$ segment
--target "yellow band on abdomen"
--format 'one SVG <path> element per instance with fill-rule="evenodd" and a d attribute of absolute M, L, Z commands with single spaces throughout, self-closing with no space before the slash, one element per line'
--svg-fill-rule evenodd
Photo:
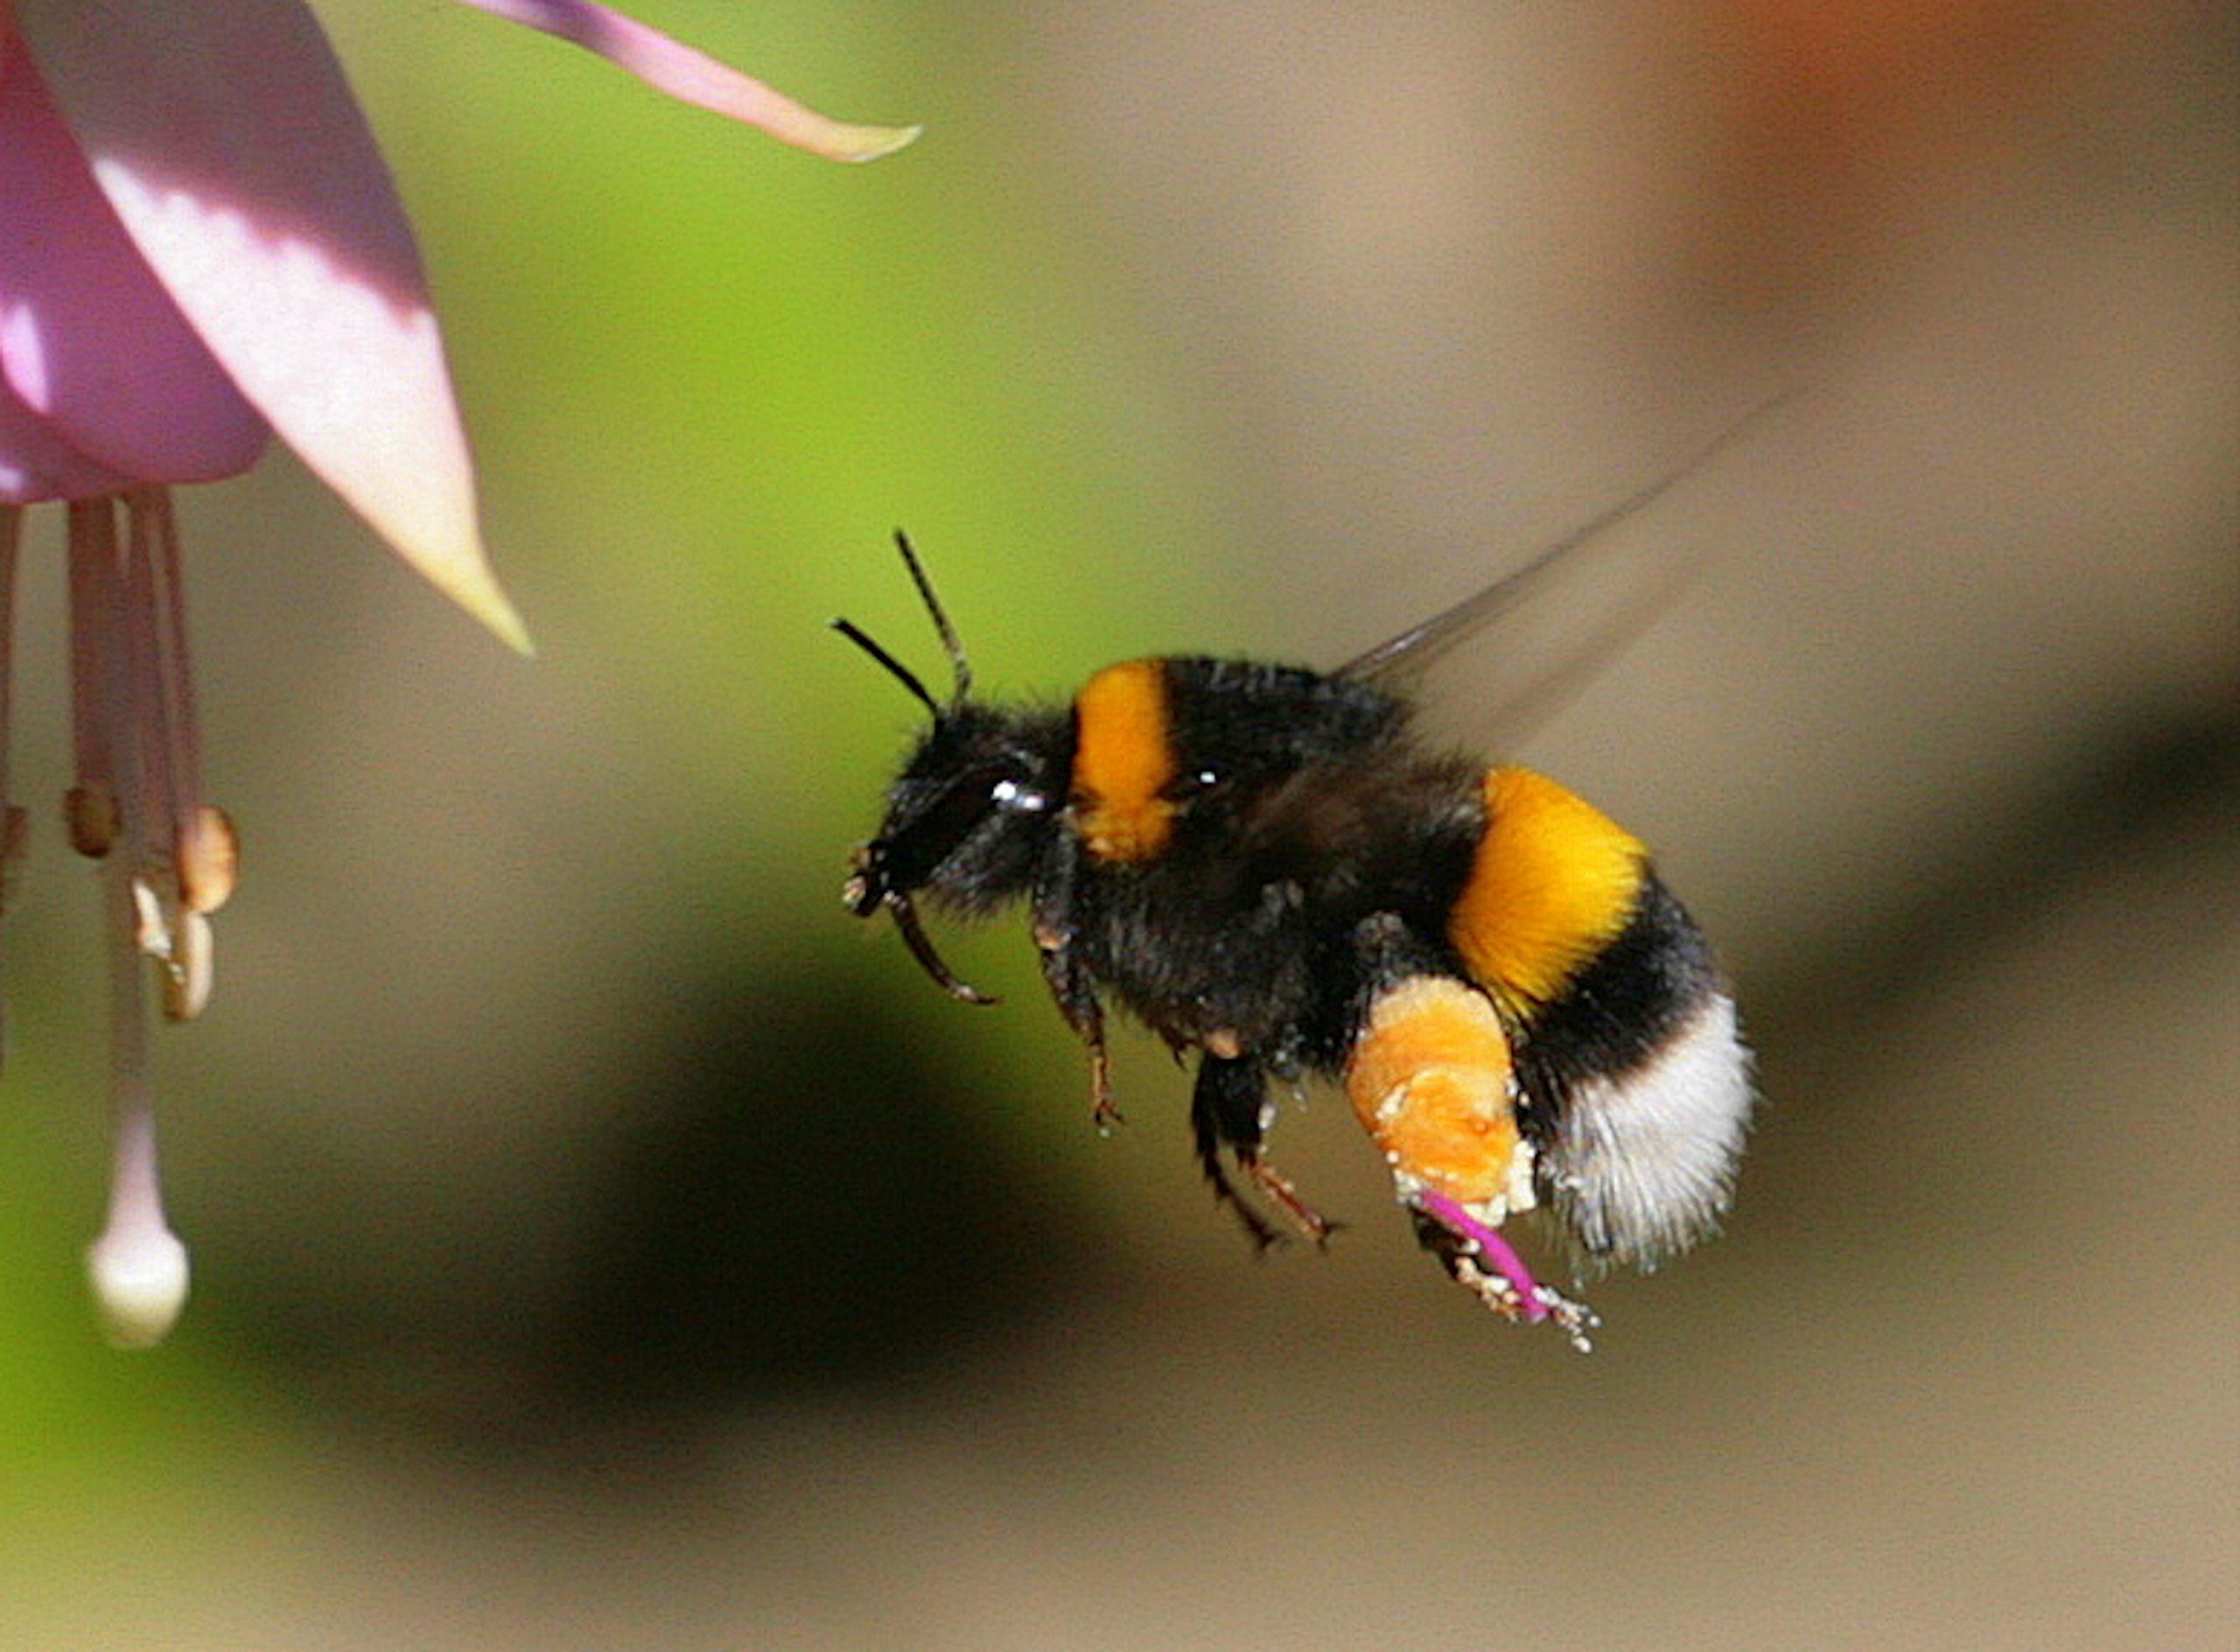
<path fill-rule="evenodd" d="M 1486 774 L 1482 791 L 1488 822 L 1466 883 L 1449 916 L 1449 937 L 1472 972 L 1509 1011 L 1521 1016 L 1560 997 L 1578 971 L 1623 930 L 1640 894 L 1647 857 L 1643 845 L 1583 800 L 1542 775 L 1521 767 L 1495 767 Z"/>

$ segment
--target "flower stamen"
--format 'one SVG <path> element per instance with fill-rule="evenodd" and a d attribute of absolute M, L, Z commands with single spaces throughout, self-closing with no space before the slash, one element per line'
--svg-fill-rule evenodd
<path fill-rule="evenodd" d="M 187 1254 L 164 1219 L 158 1180 L 143 959 L 153 964 L 158 1000 L 167 1020 L 189 1020 L 206 1005 L 214 977 L 213 934 L 207 915 L 225 902 L 237 874 L 238 848 L 227 816 L 202 802 L 177 533 L 168 495 L 160 488 L 140 487 L 69 506 L 69 547 L 75 780 L 65 807 L 74 847 L 102 863 L 111 965 L 113 1094 L 116 1148 L 108 1227 L 88 1253 L 88 1267 L 110 1338 L 122 1347 L 147 1347 L 162 1339 L 186 1300 Z"/>
<path fill-rule="evenodd" d="M 237 882 L 239 861 L 238 842 L 229 816 L 221 809 L 206 804 L 200 807 L 183 830 L 178 849 L 181 900 L 190 913 L 206 915 L 218 911 L 229 899 Z"/>

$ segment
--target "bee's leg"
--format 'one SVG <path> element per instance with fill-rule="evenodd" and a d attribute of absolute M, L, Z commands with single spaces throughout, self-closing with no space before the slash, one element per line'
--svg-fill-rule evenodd
<path fill-rule="evenodd" d="M 1500 1228 L 1505 1219 L 1536 1204 L 1535 1150 L 1522 1130 L 1521 1094 L 1509 1036 L 1489 998 L 1474 983 L 1443 972 L 1395 915 L 1380 914 L 1359 926 L 1354 937 L 1363 985 L 1344 1076 L 1348 1095 L 1362 1124 L 1383 1153 L 1420 1241 L 1454 1278 L 1503 1317 L 1533 1322 L 1552 1320 L 1584 1350 L 1595 1320 L 1586 1307 L 1539 1284 Z"/>
<path fill-rule="evenodd" d="M 1292 1183 L 1256 1152 L 1239 1150 L 1236 1155 L 1238 1164 L 1266 1196 L 1280 1207 L 1305 1234 L 1319 1245 L 1326 1245 L 1331 1234 L 1345 1224 L 1323 1216 L 1298 1194 Z"/>
<path fill-rule="evenodd" d="M 1101 1009 L 1093 995 L 1087 997 L 1088 1013 L 1085 1021 L 1074 1021 L 1075 1032 L 1087 1042 L 1090 1059 L 1090 1086 L 1092 1100 L 1092 1124 L 1100 1135 L 1110 1135 L 1113 1128 L 1126 1122 L 1112 1096 L 1110 1056 L 1103 1032 Z"/>
<path fill-rule="evenodd" d="M 1081 965 L 1074 948 L 1074 932 L 1067 916 L 1070 890 L 1062 881 L 1054 888 L 1044 891 L 1037 901 L 1032 933 L 1047 985 L 1064 1019 L 1089 1051 L 1093 1123 L 1102 1135 L 1124 1120 L 1111 1094 L 1110 1070 L 1102 1008 L 1089 975 Z"/>
<path fill-rule="evenodd" d="M 1582 1354 L 1592 1350 L 1592 1335 L 1601 1321 L 1589 1306 L 1536 1281 L 1522 1259 L 1494 1227 L 1481 1222 L 1458 1201 L 1444 1195 L 1427 1193 L 1420 1194 L 1410 1208 L 1419 1242 L 1439 1259 L 1452 1278 L 1505 1319 L 1535 1323 L 1550 1320 Z"/>
<path fill-rule="evenodd" d="M 1265 1077 L 1256 1063 L 1242 1060 L 1226 1060 L 1209 1054 L 1201 1059 L 1194 1088 L 1192 1118 L 1197 1155 L 1202 1171 L 1220 1202 L 1234 1211 L 1257 1248 L 1264 1250 L 1279 1238 L 1278 1232 L 1244 1197 L 1231 1178 L 1221 1155 L 1242 1140 L 1256 1149 L 1262 1132 L 1260 1116 L 1265 1088 Z"/>
<path fill-rule="evenodd" d="M 1089 978 L 1073 958 L 1070 947 L 1062 939 L 1052 945 L 1040 928 L 1036 934 L 1045 977 L 1061 1016 L 1089 1050 L 1093 1123 L 1102 1134 L 1124 1120 L 1111 1094 L 1110 1058 L 1104 1032 L 1102 1010 Z"/>
<path fill-rule="evenodd" d="M 1289 1180 L 1260 1156 L 1266 1120 L 1266 1069 L 1251 1058 L 1226 1058 L 1209 1053 L 1201 1057 L 1194 1092 L 1192 1115 L 1199 1161 L 1218 1199 L 1236 1211 L 1256 1244 L 1264 1249 L 1278 1236 L 1275 1229 L 1242 1194 L 1221 1158 L 1225 1149 L 1252 1183 L 1306 1235 L 1320 1244 L 1335 1226 L 1306 1204 Z"/>

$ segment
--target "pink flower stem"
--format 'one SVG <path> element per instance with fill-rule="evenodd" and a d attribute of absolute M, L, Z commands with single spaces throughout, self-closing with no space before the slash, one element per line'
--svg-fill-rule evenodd
<path fill-rule="evenodd" d="M 198 710 L 189 645 L 178 536 L 171 496 L 164 489 L 150 489 L 141 507 L 148 515 L 154 541 L 154 578 L 164 622 L 163 653 L 166 671 L 166 702 L 171 708 L 173 738 L 172 767 L 177 779 L 181 820 L 192 823 L 202 802 Z"/>
<path fill-rule="evenodd" d="M 124 688 L 131 713 L 122 735 L 137 748 L 136 870 L 139 857 L 176 841 L 184 816 L 176 757 L 178 736 L 165 691 L 172 676 L 165 657 L 167 640 L 158 621 L 161 586 L 154 546 L 156 510 L 150 502 L 162 498 L 159 489 L 136 489 L 127 497 L 128 550 L 121 571 L 123 628 L 120 638 L 124 668 L 130 676 Z"/>
<path fill-rule="evenodd" d="M 0 505 L 0 821 L 4 819 L 8 804 L 8 737 L 11 726 L 12 695 L 12 643 L 16 573 L 23 510 L 18 505 Z M 0 854 L 4 854 L 4 845 L 0 845 Z"/>
<path fill-rule="evenodd" d="M 108 657 L 117 634 L 116 579 L 116 543 L 112 500 L 103 498 L 68 503 L 67 519 L 74 747 L 76 785 L 88 796 L 115 797 L 110 744 L 115 693 Z"/>
<path fill-rule="evenodd" d="M 17 564 L 23 511 L 18 505 L 0 505 L 0 925 L 4 923 L 12 895 L 16 858 L 22 849 L 24 815 L 11 803 L 9 792 L 9 746 L 12 706 L 12 646 Z M 4 997 L 0 997 L 0 1071 L 4 1069 L 7 1053 L 7 1020 Z"/>

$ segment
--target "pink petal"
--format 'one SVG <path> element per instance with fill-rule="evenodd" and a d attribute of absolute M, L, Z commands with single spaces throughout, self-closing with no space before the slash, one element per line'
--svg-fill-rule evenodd
<path fill-rule="evenodd" d="M 0 382 L 0 505 L 19 505 L 53 500 L 91 498 L 117 491 L 139 479 L 107 469 L 71 447 L 48 423 L 18 398 L 4 382 Z"/>
<path fill-rule="evenodd" d="M 859 162 L 878 158 L 914 142 L 922 128 L 852 124 L 834 121 L 783 95 L 774 89 L 642 24 L 590 0 L 464 0 L 465 4 L 565 39 L 593 52 L 671 97 L 756 127 L 782 142 L 834 161 Z"/>
<path fill-rule="evenodd" d="M 0 376 L 17 404 L 16 430 L 30 417 L 50 427 L 55 440 L 107 478 L 163 482 L 209 480 L 245 470 L 262 452 L 270 432 L 186 320 L 129 239 L 57 114 L 29 56 L 18 50 L 0 61 L 0 222 L 10 229 L 0 241 Z"/>
<path fill-rule="evenodd" d="M 526 648 L 523 627 L 489 572 L 477 523 L 471 462 L 416 247 L 387 172 L 323 34 L 298 0 L 15 0 L 19 28 L 95 178 L 143 256 L 242 391 L 307 464 L 423 573 L 508 641 Z"/>

